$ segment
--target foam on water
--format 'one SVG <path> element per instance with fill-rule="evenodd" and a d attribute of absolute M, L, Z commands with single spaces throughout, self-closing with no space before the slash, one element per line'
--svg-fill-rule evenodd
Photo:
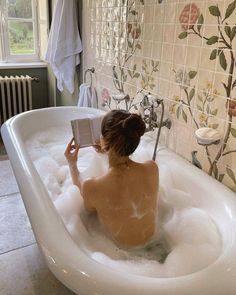
<path fill-rule="evenodd" d="M 143 249 L 128 250 L 119 248 L 104 232 L 97 219 L 96 215 L 87 213 L 84 208 L 82 198 L 77 187 L 72 184 L 68 166 L 64 154 L 65 148 L 71 137 L 71 131 L 67 128 L 53 128 L 35 134 L 27 141 L 26 145 L 38 172 L 49 193 L 49 194 L 73 239 L 91 258 L 116 270 L 131 273 L 154 277 L 175 277 L 195 272 L 209 265 L 219 256 L 221 248 L 221 240 L 216 226 L 211 217 L 197 205 L 196 201 L 190 194 L 179 189 L 174 177 L 167 165 L 159 165 L 160 171 L 160 186 L 158 199 L 157 232 L 156 236 L 150 244 Z M 106 173 L 108 167 L 107 156 L 96 153 L 92 147 L 80 149 L 78 163 L 82 178 L 92 177 Z M 152 149 L 147 149 L 147 143 L 141 143 L 133 156 L 134 160 L 142 162 L 151 159 Z"/>

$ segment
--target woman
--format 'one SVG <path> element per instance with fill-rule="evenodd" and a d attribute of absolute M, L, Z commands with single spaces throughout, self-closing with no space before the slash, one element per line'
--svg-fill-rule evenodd
<path fill-rule="evenodd" d="M 139 115 L 126 112 L 122 110 L 113 110 L 106 114 L 102 122 L 100 146 L 96 146 L 99 151 L 107 152 L 109 163 L 109 171 L 104 175 L 86 180 L 81 182 L 78 168 L 77 167 L 77 159 L 79 150 L 79 146 L 75 146 L 73 140 L 69 143 L 65 152 L 73 182 L 79 188 L 84 201 L 85 208 L 89 211 L 96 212 L 99 219 L 107 232 L 120 246 L 133 247 L 145 245 L 153 236 L 155 229 L 157 198 L 159 179 L 158 167 L 154 161 L 148 161 L 144 163 L 138 163 L 133 161 L 128 157 L 135 151 L 140 141 L 140 137 L 145 133 L 145 124 Z"/>

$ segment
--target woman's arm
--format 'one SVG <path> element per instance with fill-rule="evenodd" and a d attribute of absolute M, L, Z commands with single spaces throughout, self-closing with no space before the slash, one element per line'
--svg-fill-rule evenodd
<path fill-rule="evenodd" d="M 84 205 L 87 210 L 91 212 L 95 212 L 96 211 L 96 207 L 94 203 L 94 196 L 96 189 L 94 188 L 94 184 L 96 188 L 96 181 L 93 179 L 88 179 L 86 180 L 82 183 L 80 180 L 80 173 L 77 167 L 77 162 L 79 150 L 79 146 L 74 143 L 74 139 L 72 139 L 67 146 L 67 147 L 64 154 L 68 162 L 69 168 L 73 183 L 75 185 L 79 188 L 81 194 L 84 200 Z"/>
<path fill-rule="evenodd" d="M 72 138 L 72 139 L 67 146 L 67 147 L 64 154 L 67 160 L 69 166 L 70 172 L 72 178 L 73 184 L 77 186 L 79 189 L 82 194 L 82 184 L 79 177 L 80 173 L 77 167 L 77 162 L 79 149 L 79 145 L 76 145 L 74 142 L 74 138 Z"/>

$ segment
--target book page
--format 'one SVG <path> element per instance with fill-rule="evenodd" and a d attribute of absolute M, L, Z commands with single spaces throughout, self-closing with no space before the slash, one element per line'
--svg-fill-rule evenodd
<path fill-rule="evenodd" d="M 91 123 L 91 128 L 92 132 L 93 142 L 96 143 L 96 141 L 100 141 L 101 129 L 101 125 L 103 118 L 103 116 L 99 116 L 101 117 L 97 117 L 91 118 L 90 125 Z"/>
<path fill-rule="evenodd" d="M 74 139 L 75 139 L 75 143 L 79 145 L 80 147 L 84 147 L 88 146 L 93 145 L 93 141 L 90 124 L 90 119 L 86 118 L 84 119 L 79 119 L 71 121 L 72 128 Z"/>
<path fill-rule="evenodd" d="M 95 142 L 100 140 L 101 128 L 101 123 L 103 119 L 103 116 L 95 117 L 90 116 L 92 117 L 87 118 L 77 119 L 71 121 L 72 130 L 76 145 L 78 143 L 80 147 L 84 147 L 94 145 L 97 143 Z"/>

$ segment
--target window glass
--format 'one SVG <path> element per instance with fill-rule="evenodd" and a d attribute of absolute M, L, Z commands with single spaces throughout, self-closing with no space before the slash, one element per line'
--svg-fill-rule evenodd
<path fill-rule="evenodd" d="M 8 0 L 8 17 L 11 18 L 32 18 L 32 5 L 31 0 Z"/>
<path fill-rule="evenodd" d="M 8 21 L 8 25 L 9 37 L 10 53 L 13 54 L 17 54 L 21 55 L 26 54 L 32 54 L 35 52 L 34 45 L 33 25 L 32 22 Z"/>
<path fill-rule="evenodd" d="M 37 61 L 44 56 L 47 47 L 48 31 L 48 0 L 0 0 L 0 62 L 26 62 Z"/>

